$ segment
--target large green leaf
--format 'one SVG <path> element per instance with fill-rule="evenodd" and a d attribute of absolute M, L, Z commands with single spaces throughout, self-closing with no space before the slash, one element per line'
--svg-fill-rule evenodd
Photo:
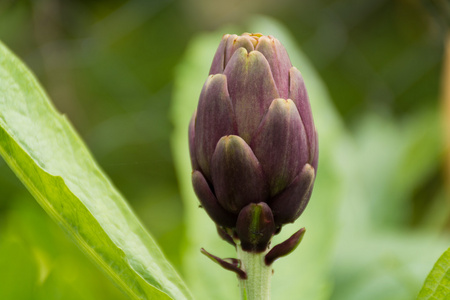
<path fill-rule="evenodd" d="M 424 284 L 418 296 L 417 300 L 443 300 L 450 299 L 450 248 L 443 253 L 434 266 L 430 273 L 426 279 Z"/>
<path fill-rule="evenodd" d="M 0 153 L 8 164 L 48 214 L 65 229 L 76 242 L 113 280 L 126 294 L 135 299 L 191 299 L 189 292 L 180 278 L 166 259 L 151 237 L 138 220 L 124 199 L 102 172 L 81 140 L 65 117 L 56 112 L 45 93 L 31 73 L 4 45 L 0 43 Z"/>

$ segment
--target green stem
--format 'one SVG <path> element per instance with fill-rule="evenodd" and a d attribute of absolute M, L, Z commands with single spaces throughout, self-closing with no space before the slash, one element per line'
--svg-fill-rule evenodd
<path fill-rule="evenodd" d="M 247 279 L 239 279 L 240 290 L 241 296 L 241 300 L 270 300 L 270 281 L 272 274 L 272 267 L 265 265 L 264 258 L 269 249 L 261 253 L 257 253 L 247 252 L 242 249 L 240 244 L 237 244 L 237 256 L 241 263 L 241 268 L 247 273 Z"/>

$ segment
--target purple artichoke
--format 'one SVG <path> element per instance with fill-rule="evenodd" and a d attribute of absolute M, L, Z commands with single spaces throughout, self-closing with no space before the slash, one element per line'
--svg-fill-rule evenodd
<path fill-rule="evenodd" d="M 232 242 L 231 238 L 240 240 L 243 250 L 258 252 L 266 250 L 273 235 L 279 232 L 283 224 L 294 222 L 305 209 L 312 192 L 318 161 L 318 142 L 307 92 L 301 73 L 292 65 L 285 49 L 278 40 L 271 36 L 244 33 L 242 36 L 224 34 L 213 60 L 209 75 L 201 92 L 198 107 L 191 120 L 189 128 L 189 141 L 191 161 L 193 170 L 192 179 L 194 190 L 202 206 L 217 225 L 221 236 Z"/>

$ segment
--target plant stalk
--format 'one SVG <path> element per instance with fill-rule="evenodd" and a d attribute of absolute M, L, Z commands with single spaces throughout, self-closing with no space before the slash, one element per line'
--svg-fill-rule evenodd
<path fill-rule="evenodd" d="M 240 243 L 237 246 L 237 256 L 241 263 L 241 268 L 247 273 L 247 279 L 239 279 L 240 292 L 241 296 L 241 300 L 270 300 L 270 281 L 273 271 L 271 266 L 267 266 L 263 260 L 269 249 L 261 253 L 253 253 L 242 250 Z"/>

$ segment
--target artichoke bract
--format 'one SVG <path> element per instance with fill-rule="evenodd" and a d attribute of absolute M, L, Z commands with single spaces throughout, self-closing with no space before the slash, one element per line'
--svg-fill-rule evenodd
<path fill-rule="evenodd" d="M 278 40 L 271 36 L 245 33 L 240 36 L 224 34 L 214 57 L 208 77 L 201 92 L 197 109 L 192 118 L 189 127 L 189 144 L 191 161 L 193 170 L 192 179 L 194 190 L 202 206 L 218 227 L 220 235 L 230 242 L 239 241 L 244 251 L 261 252 L 267 249 L 273 235 L 279 232 L 284 224 L 294 222 L 303 212 L 311 196 L 318 163 L 318 141 L 306 88 L 300 71 L 292 65 L 285 49 Z"/>

